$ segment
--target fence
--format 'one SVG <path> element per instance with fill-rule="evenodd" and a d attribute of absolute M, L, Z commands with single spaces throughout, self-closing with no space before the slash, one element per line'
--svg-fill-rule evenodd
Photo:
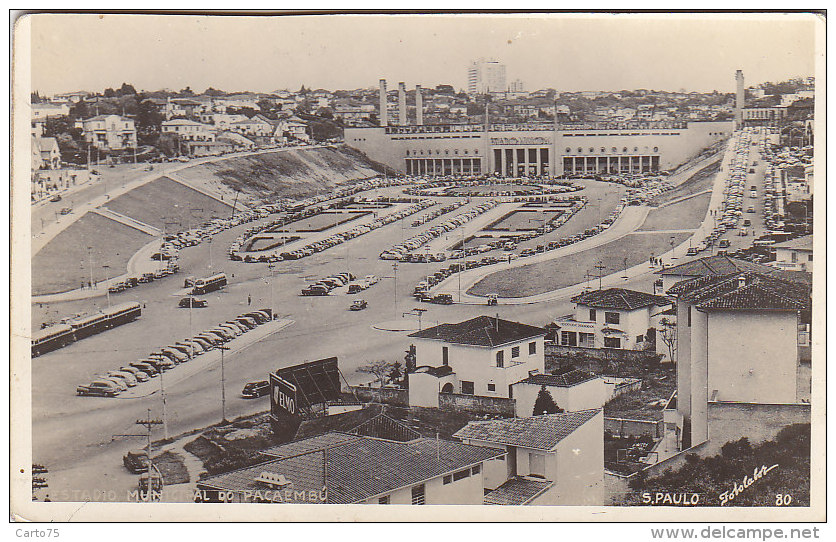
<path fill-rule="evenodd" d="M 439 393 L 439 408 L 445 410 L 462 410 L 474 413 L 485 414 L 496 414 L 509 417 L 514 417 L 515 413 L 516 402 L 514 399 L 468 395 L 449 393 Z"/>
<path fill-rule="evenodd" d="M 638 420 L 619 418 L 612 418 L 604 417 L 604 430 L 618 436 L 634 436 L 638 437 L 649 433 L 654 438 L 659 438 L 663 436 L 664 430 L 664 425 L 662 420 Z"/>

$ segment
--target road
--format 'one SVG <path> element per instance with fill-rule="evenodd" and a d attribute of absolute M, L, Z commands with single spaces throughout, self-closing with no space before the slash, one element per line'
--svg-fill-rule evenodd
<path fill-rule="evenodd" d="M 278 262 L 272 280 L 266 265 L 223 260 L 228 245 L 251 223 L 217 234 L 213 241 L 181 251 L 181 273 L 113 296 L 113 302 L 136 300 L 144 304 L 142 319 L 32 360 L 32 416 L 33 460 L 50 468 L 50 488 L 56 501 L 64 491 L 124 488 L 136 483 L 135 477 L 127 476 L 119 461 L 125 450 L 143 445 L 142 439 L 114 436 L 139 432 L 134 420 L 151 411 L 152 416 L 161 416 L 161 400 L 157 394 L 130 400 L 75 397 L 74 386 L 89 381 L 96 373 L 117 368 L 151 351 L 253 309 L 274 306 L 279 317 L 295 320 L 294 324 L 228 358 L 226 365 L 227 419 L 267 410 L 268 399 L 245 400 L 238 395 L 246 382 L 263 379 L 274 369 L 333 355 L 339 356 L 341 369 L 353 384 L 372 380 L 355 369 L 372 360 L 401 360 L 410 342 L 406 332 L 380 331 L 373 324 L 401 318 L 416 305 L 411 295 L 414 283 L 443 264 L 397 264 L 376 258 L 382 250 L 481 203 L 487 198 L 474 198 L 467 206 L 415 228 L 409 226 L 414 217 L 380 228 L 321 253 L 296 261 Z M 220 368 L 215 365 L 167 387 L 168 432 L 173 436 L 220 421 Z M 450 306 L 424 305 L 423 325 L 464 320 L 484 313 L 542 326 L 572 309 L 566 297 L 545 303 L 493 306 L 454 305 Z M 382 278 L 379 283 L 357 296 L 300 297 L 299 290 L 314 280 L 346 269 L 358 276 L 374 274 Z M 200 276 L 222 270 L 230 276 L 230 284 L 224 292 L 208 294 L 209 308 L 189 310 L 176 307 L 184 275 Z M 107 303 L 103 297 L 32 305 L 33 324 L 78 312 L 87 312 Z M 648 290 L 655 277 L 648 272 L 622 282 L 622 286 Z M 361 297 L 368 301 L 369 309 L 357 312 L 347 310 L 352 300 Z M 605 193 L 619 188 L 605 184 Z M 161 430 L 156 430 L 153 438 L 162 438 Z"/>

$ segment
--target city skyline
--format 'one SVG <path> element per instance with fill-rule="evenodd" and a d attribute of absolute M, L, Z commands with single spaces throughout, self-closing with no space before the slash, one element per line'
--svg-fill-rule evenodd
<path fill-rule="evenodd" d="M 451 84 L 458 90 L 467 88 L 466 69 L 478 57 L 494 58 L 508 66 L 508 80 L 522 79 L 527 89 L 552 88 L 561 91 L 638 89 L 734 92 L 733 72 L 743 69 L 747 86 L 813 75 L 814 22 L 808 15 L 595 15 L 564 15 L 527 17 L 515 15 L 347 16 L 228 17 L 224 16 L 40 15 L 33 18 L 32 57 L 32 90 L 48 95 L 79 90 L 98 91 L 127 82 L 142 90 L 191 88 L 198 93 L 209 87 L 230 91 L 270 92 L 301 87 L 335 89 L 371 88 L 379 78 L 431 87 L 440 84 Z M 257 42 L 270 44 L 256 50 L 247 38 L 254 35 L 271 36 Z"/>

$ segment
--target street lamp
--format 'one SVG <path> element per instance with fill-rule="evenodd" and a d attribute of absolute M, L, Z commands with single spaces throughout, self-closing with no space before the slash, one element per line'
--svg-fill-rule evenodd
<path fill-rule="evenodd" d="M 272 262 L 268 264 L 268 268 L 270 271 L 270 306 L 271 320 L 275 320 L 276 316 L 275 317 L 274 298 L 274 289 L 273 285 L 274 283 L 273 279 L 275 266 Z"/>
<path fill-rule="evenodd" d="M 221 345 L 216 346 L 221 352 L 221 395 L 222 417 L 222 423 L 227 424 L 229 423 L 225 415 L 225 402 L 226 404 L 225 395 L 225 374 L 224 355 L 224 351 L 231 349 L 227 346 Z"/>
<path fill-rule="evenodd" d="M 102 265 L 102 266 L 105 270 L 105 277 L 106 279 L 104 285 L 107 290 L 106 289 L 107 303 L 109 309 L 111 305 L 110 297 L 109 278 L 109 270 L 110 266 L 108 265 Z"/>

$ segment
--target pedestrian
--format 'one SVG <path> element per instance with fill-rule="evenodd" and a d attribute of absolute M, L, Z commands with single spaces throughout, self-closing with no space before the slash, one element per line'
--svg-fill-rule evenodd
<path fill-rule="evenodd" d="M 248 306 L 251 305 L 251 295 L 248 294 L 247 300 Z"/>

